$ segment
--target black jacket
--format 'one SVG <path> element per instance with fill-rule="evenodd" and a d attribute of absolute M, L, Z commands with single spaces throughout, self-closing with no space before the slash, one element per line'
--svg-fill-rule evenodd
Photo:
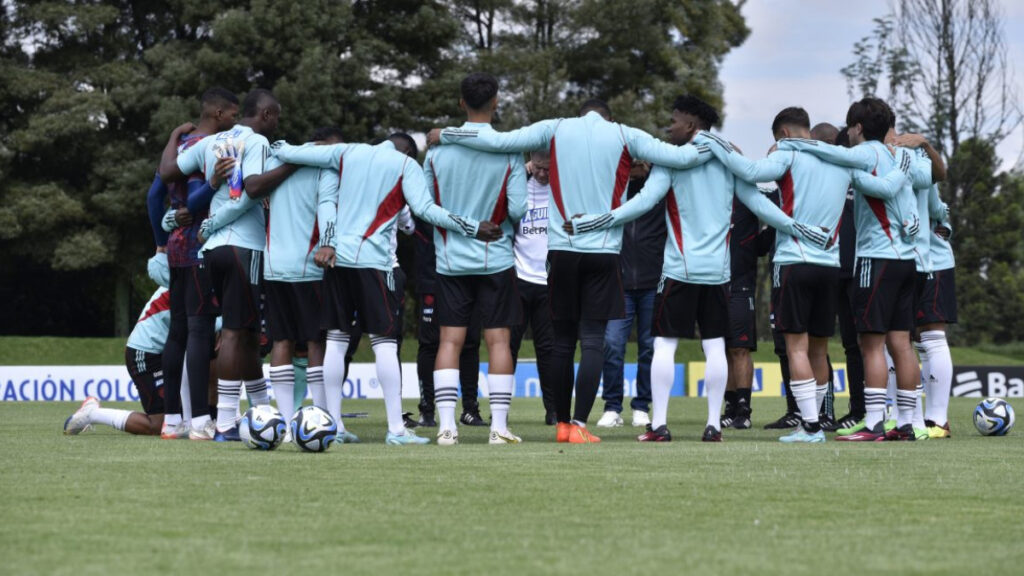
<path fill-rule="evenodd" d="M 623 240 L 620 258 L 623 286 L 624 290 L 647 290 L 656 288 L 661 276 L 667 231 L 666 222 L 666 200 L 664 198 L 646 214 L 623 227 Z M 627 189 L 627 198 L 632 198 L 643 188 L 646 178 L 631 179 Z"/>

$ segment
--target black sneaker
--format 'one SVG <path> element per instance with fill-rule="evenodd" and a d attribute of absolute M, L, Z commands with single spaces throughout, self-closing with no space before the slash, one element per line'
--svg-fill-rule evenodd
<path fill-rule="evenodd" d="M 837 422 L 831 417 L 826 414 L 821 414 L 823 415 L 819 415 L 819 424 L 822 430 L 829 432 L 833 432 L 839 428 Z"/>
<path fill-rule="evenodd" d="M 640 442 L 671 442 L 672 438 L 670 433 L 665 424 L 656 429 L 652 429 L 651 425 L 647 425 L 645 433 L 638 436 L 637 439 Z"/>
<path fill-rule="evenodd" d="M 418 427 L 431 428 L 437 427 L 437 423 L 433 412 L 426 412 L 420 414 L 419 422 L 418 420 L 417 425 Z"/>
<path fill-rule="evenodd" d="M 403 423 L 405 427 L 410 429 L 415 428 L 421 425 L 418 420 L 413 419 L 414 413 L 410 412 L 404 412 L 402 415 Z"/>
<path fill-rule="evenodd" d="M 733 425 L 737 412 L 737 405 L 726 401 L 724 411 L 721 417 L 720 421 L 722 429 L 731 427 Z"/>
<path fill-rule="evenodd" d="M 547 411 L 545 418 L 545 424 L 549 426 L 553 426 L 557 424 L 558 421 L 556 411 Z"/>
<path fill-rule="evenodd" d="M 489 426 L 489 422 L 482 418 L 479 412 L 470 412 L 466 411 L 461 414 L 459 421 L 463 424 L 469 426 L 475 426 L 480 427 Z"/>
<path fill-rule="evenodd" d="M 705 428 L 701 440 L 704 442 L 722 442 L 722 438 L 721 431 L 717 429 L 710 425 Z"/>
<path fill-rule="evenodd" d="M 865 418 L 865 414 L 858 414 L 852 412 L 836 420 L 836 430 L 841 429 L 850 428 L 861 422 Z"/>
<path fill-rule="evenodd" d="M 742 404 L 737 407 L 736 415 L 732 423 L 732 428 L 737 429 L 749 429 L 752 425 L 750 416 L 752 415 L 749 407 L 742 406 Z"/>
<path fill-rule="evenodd" d="M 789 429 L 794 428 L 801 424 L 802 420 L 796 413 L 790 412 L 786 412 L 782 417 L 775 421 L 764 426 L 764 429 Z"/>

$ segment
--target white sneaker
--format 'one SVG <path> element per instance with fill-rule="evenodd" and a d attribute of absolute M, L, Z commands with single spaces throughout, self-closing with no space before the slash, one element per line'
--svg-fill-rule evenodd
<path fill-rule="evenodd" d="M 522 443 L 522 439 L 506 429 L 505 431 L 501 432 L 493 430 L 490 432 L 489 443 L 493 445 L 502 444 L 517 444 Z"/>
<path fill-rule="evenodd" d="M 444 429 L 437 434 L 437 444 L 447 446 L 455 445 L 459 443 L 458 438 L 458 433 L 456 430 Z"/>
<path fill-rule="evenodd" d="M 605 428 L 621 427 L 623 424 L 623 420 L 618 412 L 611 411 L 605 411 L 595 426 Z"/>
<path fill-rule="evenodd" d="M 83 402 L 78 410 L 71 416 L 66 421 L 64 425 L 64 435 L 77 435 L 91 427 L 90 418 L 92 412 L 100 406 L 99 400 L 95 397 L 89 396 Z"/>
<path fill-rule="evenodd" d="M 183 421 L 177 424 L 177 425 L 169 427 L 165 422 L 163 425 L 161 431 L 161 439 L 168 440 L 187 439 L 190 434 L 190 425 Z"/>
<path fill-rule="evenodd" d="M 189 434 L 188 436 L 190 440 L 201 441 L 212 441 L 216 433 L 216 420 L 210 419 L 200 428 L 195 428 L 190 426 Z"/>
<path fill-rule="evenodd" d="M 632 426 L 635 427 L 645 428 L 651 424 L 649 413 L 645 411 L 635 410 L 632 413 Z"/>

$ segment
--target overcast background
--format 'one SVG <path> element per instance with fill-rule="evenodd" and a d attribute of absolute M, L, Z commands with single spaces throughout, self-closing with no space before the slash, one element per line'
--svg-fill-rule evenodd
<path fill-rule="evenodd" d="M 724 88 L 726 120 L 722 132 L 749 156 L 759 157 L 765 154 L 773 142 L 769 127 L 775 114 L 784 107 L 798 104 L 808 111 L 812 124 L 825 121 L 842 126 L 850 99 L 840 69 L 853 61 L 852 49 L 855 42 L 871 32 L 874 18 L 889 13 L 888 0 L 751 0 L 744 5 L 743 12 L 752 33 L 743 45 L 726 56 L 720 75 Z M 1004 0 L 1005 28 L 1009 57 L 1020 96 L 1024 96 L 1024 0 Z M 1006 169 L 1019 162 L 1024 144 L 1024 131 L 1019 129 L 997 149 Z"/>

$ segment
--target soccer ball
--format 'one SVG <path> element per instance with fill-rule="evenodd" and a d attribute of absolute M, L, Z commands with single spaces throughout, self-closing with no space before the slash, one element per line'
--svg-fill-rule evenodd
<path fill-rule="evenodd" d="M 329 413 L 318 407 L 310 405 L 302 408 L 296 413 L 290 424 L 293 441 L 302 450 L 310 452 L 321 452 L 326 451 L 336 438 L 338 428 L 336 423 Z"/>
<path fill-rule="evenodd" d="M 245 412 L 239 425 L 239 434 L 244 444 L 251 449 L 262 450 L 274 450 L 283 442 L 287 427 L 286 421 L 277 409 L 270 405 L 254 406 Z"/>
<path fill-rule="evenodd" d="M 974 411 L 973 418 L 975 426 L 982 435 L 989 436 L 1002 436 L 1008 434 L 1014 425 L 1015 417 L 1012 406 L 1003 399 L 995 398 L 987 398 L 979 403 Z"/>

